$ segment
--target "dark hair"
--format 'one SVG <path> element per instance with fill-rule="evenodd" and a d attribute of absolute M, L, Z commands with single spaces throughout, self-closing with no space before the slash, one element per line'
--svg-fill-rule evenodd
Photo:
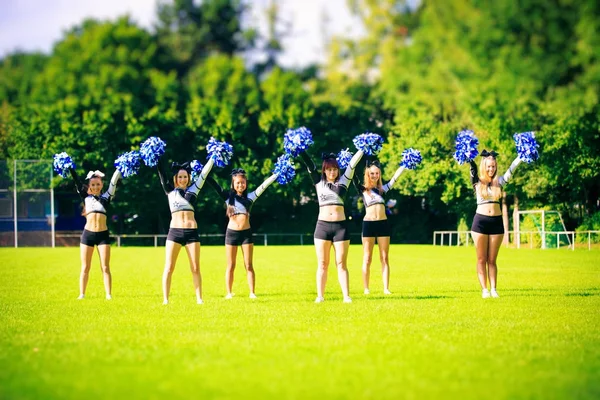
<path fill-rule="evenodd" d="M 340 168 L 338 163 L 335 157 L 328 157 L 323 159 L 321 179 L 325 181 L 327 180 L 326 176 L 325 171 L 328 168 L 333 168 L 331 167 L 338 169 L 338 177 L 336 178 L 336 182 L 340 177 L 340 176 L 339 172 Z"/>
<path fill-rule="evenodd" d="M 226 215 L 230 218 L 233 214 L 234 211 L 235 197 L 237 193 L 234 188 L 234 178 L 238 176 L 242 177 L 247 181 L 246 172 L 242 169 L 233 169 L 232 172 L 231 177 L 230 190 Z M 247 196 L 247 185 L 246 188 L 242 194 L 242 198 Z"/>

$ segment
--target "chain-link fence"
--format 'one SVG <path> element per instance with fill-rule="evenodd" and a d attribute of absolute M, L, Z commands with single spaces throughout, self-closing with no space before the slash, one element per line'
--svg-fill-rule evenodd
<path fill-rule="evenodd" d="M 54 225 L 55 221 L 54 196 L 52 185 L 53 173 L 51 160 L 0 160 L 0 246 L 12 246 L 16 247 L 33 246 L 54 246 Z"/>

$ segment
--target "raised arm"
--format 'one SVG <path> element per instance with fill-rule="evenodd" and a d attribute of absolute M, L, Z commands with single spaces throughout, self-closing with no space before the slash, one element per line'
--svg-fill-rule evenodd
<path fill-rule="evenodd" d="M 314 184 L 317 184 L 321 179 L 321 175 L 317 172 L 317 168 L 314 162 L 306 152 L 303 152 L 299 155 L 301 156 L 301 160 L 305 165 L 307 169 Z"/>
<path fill-rule="evenodd" d="M 105 199 L 110 202 L 110 201 L 115 194 L 118 181 L 122 176 L 121 172 L 119 170 L 115 170 L 109 184 L 109 186 L 105 193 L 103 193 L 101 197 Z"/>
<path fill-rule="evenodd" d="M 255 201 L 277 178 L 279 174 L 273 174 L 262 183 L 259 187 L 249 194 L 248 195 L 248 199 L 252 201 Z"/>
<path fill-rule="evenodd" d="M 229 191 L 221 187 L 215 179 L 210 176 L 208 176 L 206 180 L 206 181 L 217 193 L 219 197 L 224 200 L 227 200 L 229 196 Z"/>
<path fill-rule="evenodd" d="M 175 189 L 173 185 L 164 175 L 163 169 L 161 164 L 165 164 L 160 159 L 156 166 L 161 184 L 165 193 L 166 194 L 168 194 Z"/>
<path fill-rule="evenodd" d="M 504 186 L 507 182 L 509 182 L 512 177 L 513 174 L 516 169 L 521 162 L 521 160 L 518 156 L 511 164 L 507 171 L 506 171 L 504 175 L 503 175 L 498 178 L 498 182 L 500 186 Z"/>
<path fill-rule="evenodd" d="M 356 189 L 359 194 L 361 194 L 364 192 L 365 188 L 360 182 L 359 178 L 356 176 L 353 177 L 352 182 Z"/>
<path fill-rule="evenodd" d="M 71 168 L 69 170 L 71 175 L 73 178 L 75 183 L 75 187 L 77 192 L 82 200 L 86 198 L 88 193 L 84 192 L 84 188 L 82 183 L 75 169 Z"/>
<path fill-rule="evenodd" d="M 392 178 L 384 185 L 383 186 L 383 191 L 384 193 L 390 190 L 403 172 L 404 172 L 405 168 L 406 167 L 400 166 L 396 171 Z"/>
<path fill-rule="evenodd" d="M 364 154 L 362 150 L 358 150 L 351 159 L 342 177 L 339 179 L 338 184 L 348 187 L 349 182 L 351 181 L 354 175 L 355 169 Z"/>
<path fill-rule="evenodd" d="M 206 181 L 209 174 L 211 170 L 214 165 L 214 159 L 211 157 L 203 168 L 199 175 L 195 181 L 187 190 L 187 192 L 197 196 L 198 193 L 203 186 Z"/>
<path fill-rule="evenodd" d="M 478 170 L 477 164 L 472 160 L 470 162 L 470 173 L 471 183 L 474 188 L 479 183 Z"/>

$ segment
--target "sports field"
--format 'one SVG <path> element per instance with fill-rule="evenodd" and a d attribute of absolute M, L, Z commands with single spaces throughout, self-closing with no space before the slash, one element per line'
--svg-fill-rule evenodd
<path fill-rule="evenodd" d="M 370 296 L 363 296 L 360 272 L 361 247 L 351 246 L 349 261 L 353 304 L 342 304 L 335 268 L 330 270 L 325 303 L 314 304 L 316 259 L 313 246 L 255 247 L 258 300 L 249 299 L 243 266 L 238 263 L 233 300 L 224 300 L 224 247 L 202 247 L 201 260 L 205 305 L 196 305 L 186 256 L 182 252 L 174 274 L 170 305 L 162 306 L 161 281 L 165 248 L 112 248 L 113 300 L 105 300 L 97 257 L 94 262 L 86 299 L 78 302 L 79 248 L 37 249 L 0 249 L 0 399 L 159 399 L 264 398 L 383 399 L 413 398 L 508 399 L 533 398 L 600 399 L 600 250 L 500 250 L 499 299 L 481 299 L 475 272 L 473 248 L 460 248 L 396 245 L 391 247 L 392 295 L 383 297 L 379 262 L 374 262 Z"/>

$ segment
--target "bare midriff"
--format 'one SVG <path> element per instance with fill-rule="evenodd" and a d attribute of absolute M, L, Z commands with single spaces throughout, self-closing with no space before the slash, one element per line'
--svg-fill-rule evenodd
<path fill-rule="evenodd" d="M 318 220 L 330 222 L 334 222 L 343 221 L 346 219 L 344 209 L 344 207 L 340 205 L 328 205 L 326 206 L 321 206 L 319 212 Z"/>
<path fill-rule="evenodd" d="M 249 216 L 249 214 L 237 214 L 230 217 L 229 222 L 227 228 L 232 230 L 239 231 L 250 229 Z"/>
<path fill-rule="evenodd" d="M 484 203 L 486 204 L 481 204 L 477 206 L 476 213 L 479 214 L 487 216 L 498 216 L 502 215 L 501 209 L 499 203 Z"/>
<path fill-rule="evenodd" d="M 84 229 L 93 232 L 101 232 L 107 230 L 107 217 L 104 213 L 93 212 L 86 215 L 86 223 Z"/>
<path fill-rule="evenodd" d="M 387 218 L 385 210 L 385 206 L 382 204 L 375 204 L 366 208 L 366 213 L 364 218 L 362 219 L 365 221 L 375 221 L 386 220 Z"/>
<path fill-rule="evenodd" d="M 194 213 L 193 211 L 179 211 L 172 214 L 170 226 L 172 228 L 189 229 L 193 229 L 197 228 L 197 224 L 195 220 Z"/>

